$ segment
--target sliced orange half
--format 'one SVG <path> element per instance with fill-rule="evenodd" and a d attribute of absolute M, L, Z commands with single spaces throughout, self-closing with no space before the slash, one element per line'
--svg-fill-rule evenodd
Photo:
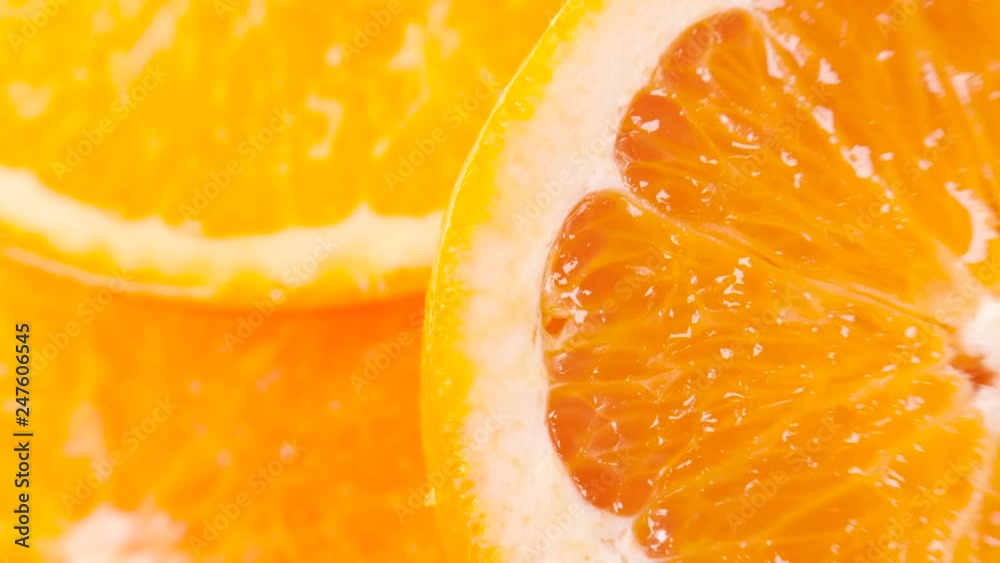
<path fill-rule="evenodd" d="M 474 153 L 447 216 L 443 250 L 432 281 L 424 366 L 425 435 L 430 467 L 454 467 L 435 493 L 446 538 L 459 561 L 747 562 L 1000 561 L 1000 500 L 997 495 L 1000 424 L 1000 258 L 997 241 L 1000 128 L 1000 44 L 992 28 L 1000 16 L 997 2 L 833 2 L 794 0 L 669 2 L 580 0 L 565 8 L 503 100 Z"/>
<path fill-rule="evenodd" d="M 309 305 L 343 303 L 424 289 L 437 244 L 442 210 L 462 162 L 495 99 L 548 22 L 555 2 L 498 2 L 485 9 L 473 2 L 348 0 L 322 7 L 310 2 L 154 0 L 150 1 L 46 0 L 0 5 L 0 129 L 0 234 L 3 252 L 14 259 L 100 287 L 115 281 L 131 291 L 241 305 L 265 299 Z"/>

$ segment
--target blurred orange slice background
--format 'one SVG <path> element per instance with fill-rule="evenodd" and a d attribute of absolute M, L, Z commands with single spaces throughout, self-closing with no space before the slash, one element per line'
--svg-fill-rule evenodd
<path fill-rule="evenodd" d="M 19 561 L 89 562 L 286 561 L 438 561 L 439 541 L 427 508 L 433 499 L 421 456 L 417 409 L 417 364 L 427 271 L 437 244 L 441 212 L 471 144 L 504 86 L 556 10 L 558 2 L 438 0 L 349 0 L 331 4 L 258 0 L 73 0 L 0 2 L 0 126 L 0 335 L 14 345 L 14 324 L 31 325 L 31 550 L 15 547 L 12 517 L 0 518 L 0 555 Z M 16 431 L 13 354 L 0 356 L 4 426 Z M 11 478 L 0 491 L 0 512 L 11 516 L 18 503 Z M 13 476 L 16 461 L 10 453 L 0 463 Z"/>
<path fill-rule="evenodd" d="M 108 283 L 120 268 L 131 272 L 133 290 L 241 306 L 277 290 L 302 306 L 337 304 L 422 290 L 436 247 L 441 214 L 464 158 L 501 89 L 544 28 L 558 3 L 509 1 L 493 5 L 447 0 L 355 0 L 330 4 L 258 0 L 99 0 L 37 0 L 0 5 L 0 33 L 8 43 L 0 51 L 0 124 L 0 181 L 9 204 L 0 207 L 0 229 L 8 234 L 12 258 L 96 284 Z"/>
<path fill-rule="evenodd" d="M 4 327 L 30 321 L 35 354 L 31 385 L 32 551 L 45 557 L 26 560 L 22 548 L 12 546 L 12 518 L 0 522 L 4 554 L 17 561 L 165 561 L 385 561 L 438 561 L 437 535 L 424 504 L 424 470 L 419 448 L 416 397 L 422 299 L 419 295 L 360 307 L 306 312 L 221 311 L 199 306 L 183 306 L 37 274 L 28 268 L 6 266 L 0 270 L 2 288 L 26 297 L 26 303 L 8 303 L 0 315 Z M 9 368 L 4 376 L 12 393 L 4 401 L 4 425 L 14 430 L 13 375 Z M 12 515 L 16 490 L 6 479 L 0 510 Z M 225 336 L 241 334 L 241 327 L 249 327 L 239 342 L 227 346 Z M 2 463 L 13 473 L 10 454 Z"/>

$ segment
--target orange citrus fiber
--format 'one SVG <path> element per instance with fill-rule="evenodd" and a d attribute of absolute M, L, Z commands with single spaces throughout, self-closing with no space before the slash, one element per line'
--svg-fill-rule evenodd
<path fill-rule="evenodd" d="M 4 262 L 0 270 L 0 284 L 5 296 L 0 316 L 11 351 L 0 360 L 3 382 L 4 484 L 0 491 L 0 560 L 24 562 L 87 563 L 230 561 L 370 561 L 439 562 L 440 549 L 426 497 L 430 487 L 422 462 L 417 427 L 417 364 L 423 308 L 422 298 L 409 297 L 356 308 L 294 313 L 225 312 L 192 305 L 183 307 L 107 288 L 93 288 Z M 14 488 L 13 432 L 25 429 L 14 424 L 14 323 L 31 323 L 30 430 L 36 434 L 31 440 L 30 488 Z M 13 545 L 17 493 L 30 493 L 30 550 Z M 225 334 L 243 334 L 230 349 Z"/>
<path fill-rule="evenodd" d="M 349 0 L 328 4 L 261 0 L 159 1 L 34 0 L 0 4 L 0 129 L 0 232 L 6 233 L 6 256 L 100 287 L 129 271 L 129 290 L 247 306 L 260 299 L 309 305 L 343 303 L 423 289 L 438 240 L 441 211 L 461 164 L 495 98 L 548 21 L 556 1 L 479 3 L 465 0 Z"/>
<path fill-rule="evenodd" d="M 502 101 L 476 150 L 446 218 L 446 234 L 431 288 L 424 367 L 425 437 L 431 469 L 446 462 L 461 469 L 434 492 L 452 552 L 471 561 L 714 562 L 1000 561 L 1000 474 L 996 473 L 1000 419 L 1000 259 L 996 178 L 1000 124 L 1000 47 L 991 26 L 1000 16 L 996 2 L 717 0 L 696 3 L 580 0 L 567 5 Z"/>

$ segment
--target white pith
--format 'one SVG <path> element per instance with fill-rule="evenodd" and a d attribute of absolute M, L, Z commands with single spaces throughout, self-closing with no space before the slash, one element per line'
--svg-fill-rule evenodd
<path fill-rule="evenodd" d="M 256 274 L 276 288 L 286 288 L 289 276 L 304 277 L 293 269 L 312 257 L 317 265 L 308 273 L 314 280 L 335 269 L 347 272 L 364 291 L 369 281 L 385 273 L 408 268 L 423 268 L 432 263 L 439 243 L 440 211 L 414 217 L 378 215 L 362 204 L 349 216 L 332 225 L 315 227 L 291 227 L 275 233 L 218 238 L 208 237 L 197 231 L 171 226 L 154 217 L 134 220 L 124 219 L 112 212 L 83 205 L 74 199 L 50 190 L 32 172 L 0 167 L 0 230 L 8 225 L 19 231 L 41 236 L 62 255 L 48 259 L 30 254 L 14 246 L 0 249 L 12 258 L 77 278 L 86 278 L 88 273 L 74 269 L 72 257 L 95 252 L 103 253 L 120 269 L 126 271 L 154 270 L 162 274 L 163 284 L 145 290 L 179 297 L 210 298 L 241 275 Z"/>
<path fill-rule="evenodd" d="M 83 519 L 70 525 L 58 540 L 49 540 L 41 547 L 47 560 L 63 563 L 150 563 L 187 563 L 192 560 L 190 552 L 184 551 L 177 545 L 185 536 L 186 524 L 172 520 L 169 515 L 149 503 L 136 510 L 128 512 L 119 509 L 106 502 L 99 505 Z"/>
<path fill-rule="evenodd" d="M 496 192 L 503 194 L 489 211 L 494 220 L 478 228 L 462 258 L 468 269 L 456 275 L 471 297 L 467 308 L 456 313 L 462 332 L 458 346 L 475 374 L 467 399 L 471 415 L 462 427 L 469 466 L 468 478 L 484 528 L 483 542 L 499 550 L 501 562 L 530 561 L 613 563 L 636 563 L 650 560 L 634 537 L 631 518 L 614 517 L 584 501 L 552 446 L 546 424 L 548 381 L 536 335 L 541 282 L 550 246 L 541 242 L 553 240 L 570 210 L 587 191 L 623 186 L 614 155 L 614 140 L 626 108 L 637 91 L 647 83 L 661 56 L 680 32 L 702 18 L 726 8 L 750 6 L 750 0 L 663 1 L 617 0 L 607 2 L 600 12 L 584 14 L 571 42 L 563 43 L 548 64 L 554 74 L 535 102 L 531 120 L 511 122 L 503 137 L 503 150 L 497 157 Z M 573 157 L 593 146 L 605 148 L 581 167 Z M 559 182 L 559 176 L 569 173 L 571 182 Z M 541 193 L 543 184 L 560 186 Z"/>
<path fill-rule="evenodd" d="M 983 369 L 994 375 L 993 380 L 982 386 L 976 392 L 974 404 L 982 413 L 986 427 L 996 436 L 1000 436 L 1000 382 L 997 376 L 1000 372 L 1000 349 L 997 344 L 1000 340 L 1000 300 L 988 296 L 981 298 L 972 318 L 960 327 L 958 334 L 959 343 L 964 352 L 980 359 Z"/>

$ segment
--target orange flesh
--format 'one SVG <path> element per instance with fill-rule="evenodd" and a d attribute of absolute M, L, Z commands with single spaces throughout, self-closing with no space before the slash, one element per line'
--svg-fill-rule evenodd
<path fill-rule="evenodd" d="M 151 561 L 172 561 L 170 554 L 196 561 L 382 561 L 432 563 L 444 559 L 430 506 L 424 504 L 431 484 L 421 456 L 416 395 L 423 308 L 422 294 L 353 308 L 292 312 L 278 308 L 262 318 L 256 310 L 229 310 L 157 300 L 83 285 L 0 259 L 0 288 L 11 297 L 0 308 L 0 321 L 5 328 L 29 321 L 32 330 L 31 427 L 39 438 L 32 444 L 32 548 L 29 552 L 7 540 L 0 549 L 0 561 L 60 563 L 105 554 L 95 546 L 116 545 L 114 527 L 96 517 L 111 507 L 133 520 L 149 508 L 181 529 L 178 537 L 153 543 L 149 529 L 132 540 L 133 556 L 153 554 Z M 0 511 L 12 515 L 19 490 L 12 479 L 1 488 Z M 91 541 L 67 554 L 69 536 L 80 536 L 83 523 L 89 523 Z M 0 359 L 0 372 L 13 387 L 13 355 Z M 13 425 L 13 389 L 3 405 L 8 424 Z M 169 416 L 156 409 L 161 402 L 175 407 Z M 288 444 L 301 450 L 287 458 Z"/>
<path fill-rule="evenodd" d="M 623 184 L 587 196 L 570 215 L 552 249 L 542 297 L 545 356 L 550 379 L 549 428 L 552 441 L 583 496 L 595 507 L 634 519 L 634 533 L 651 557 L 674 561 L 1000 561 L 1000 500 L 997 496 L 997 441 L 973 401 L 994 379 L 980 357 L 964 349 L 956 333 L 1000 283 L 1000 251 L 992 239 L 998 202 L 993 170 L 1000 164 L 1000 62 L 990 58 L 1000 50 L 990 22 L 1000 21 L 1000 5 L 984 2 L 879 2 L 783 2 L 780 8 L 721 14 L 695 25 L 668 50 L 646 88 L 635 96 L 618 134 L 618 158 Z"/>
<path fill-rule="evenodd" d="M 418 216 L 444 208 L 456 174 L 499 92 L 550 17 L 544 10 L 557 3 L 499 3 L 487 11 L 478 3 L 340 0 L 331 8 L 311 2 L 154 0 L 131 2 L 85 1 L 62 3 L 50 18 L 33 2 L 0 10 L 0 31 L 7 47 L 0 49 L 0 124 L 0 166 L 31 171 L 51 190 L 130 220 L 156 216 L 172 227 L 190 222 L 209 238 L 272 232 L 292 226 L 321 226 L 342 220 L 363 203 L 382 215 Z M 504 41 L 476 41 L 502 30 Z M 45 24 L 39 29 L 28 24 L 32 17 Z"/>

